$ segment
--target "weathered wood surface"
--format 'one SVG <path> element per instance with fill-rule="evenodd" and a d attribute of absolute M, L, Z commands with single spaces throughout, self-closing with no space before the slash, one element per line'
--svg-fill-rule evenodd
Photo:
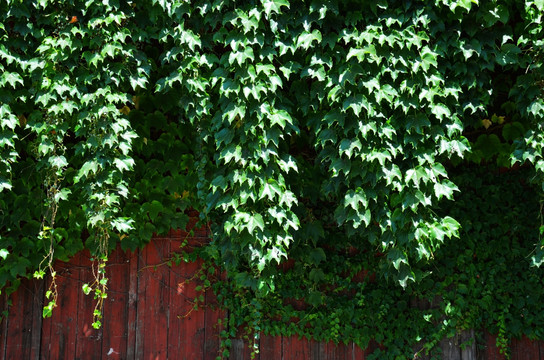
<path fill-rule="evenodd" d="M 222 329 L 217 326 L 217 320 L 226 314 L 216 309 L 216 297 L 210 292 L 204 294 L 205 306 L 197 310 L 192 309 L 198 281 L 192 281 L 201 264 L 183 262 L 178 266 L 167 267 L 164 260 L 190 235 L 182 231 L 172 231 L 167 237 L 155 238 L 144 250 L 126 253 L 118 250 L 112 254 L 107 266 L 108 284 L 108 297 L 105 302 L 103 325 L 99 331 L 91 327 L 94 302 L 91 296 L 85 296 L 81 291 L 82 284 L 92 280 L 91 264 L 88 253 L 81 252 L 69 262 L 57 264 L 58 305 L 51 318 L 42 319 L 41 314 L 49 281 L 23 280 L 19 289 L 11 298 L 12 304 L 9 308 L 9 316 L 0 322 L 0 360 L 39 359 L 171 359 L 212 360 L 218 355 L 220 344 L 219 334 Z M 274 337 L 262 335 L 259 340 L 260 353 L 256 354 L 256 360 L 280 359 L 288 360 L 363 360 L 380 345 L 371 342 L 368 349 L 363 350 L 352 344 L 321 343 L 295 337 Z M 507 359 L 496 349 L 494 336 L 484 332 L 485 346 L 476 346 L 474 331 L 465 331 L 452 338 L 442 340 L 443 360 L 500 360 Z M 523 338 L 512 342 L 511 360 L 544 360 L 544 344 Z M 241 340 L 233 340 L 229 355 L 232 360 L 250 360 L 251 349 Z M 193 247 L 205 243 L 208 235 L 204 229 L 192 233 L 189 242 Z M 3 294 L 0 298 L 0 311 L 8 309 L 6 300 Z M 468 342 L 469 346 L 459 346 Z"/>

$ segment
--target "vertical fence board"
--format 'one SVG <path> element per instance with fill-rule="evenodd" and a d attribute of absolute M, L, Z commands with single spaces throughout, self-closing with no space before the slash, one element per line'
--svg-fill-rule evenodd
<path fill-rule="evenodd" d="M 31 351 L 29 359 L 33 359 L 38 360 L 40 357 L 41 335 L 41 331 L 43 320 L 42 311 L 43 307 L 43 303 L 45 280 L 41 279 L 39 280 L 35 280 L 30 282 L 31 287 L 33 290 L 32 295 L 33 293 L 32 302 L 28 305 L 32 307 L 32 311 L 33 315 L 31 333 L 32 338 L 31 343 Z"/>
<path fill-rule="evenodd" d="M 325 349 L 325 359 L 349 360 L 353 359 L 352 358 L 352 349 L 347 347 L 347 345 L 342 343 L 336 344 L 332 342 L 327 342 Z"/>
<path fill-rule="evenodd" d="M 6 343 L 4 348 L 7 354 L 7 358 L 36 359 L 39 357 L 39 344 L 41 333 L 41 305 L 40 299 L 43 294 L 43 281 L 34 281 L 26 279 L 22 279 L 19 289 L 12 297 L 12 305 L 9 311 L 9 332 L 6 326 Z"/>
<path fill-rule="evenodd" d="M 365 358 L 365 354 L 363 349 L 362 349 L 358 346 L 354 344 L 352 344 L 353 353 L 352 354 L 352 360 L 364 360 Z"/>
<path fill-rule="evenodd" d="M 137 250 L 129 254 L 129 288 L 128 292 L 127 331 L 128 331 L 127 338 L 127 347 L 126 349 L 127 359 L 136 359 L 136 349 L 137 327 L 137 311 L 139 302 L 138 299 L 138 280 L 139 258 L 140 252 Z"/>
<path fill-rule="evenodd" d="M 322 342 L 319 342 L 312 340 L 310 342 L 309 340 L 310 346 L 310 355 L 309 359 L 314 360 L 323 360 L 327 359 L 326 348 L 326 344 Z"/>
<path fill-rule="evenodd" d="M 459 336 L 460 340 L 460 344 L 463 345 L 460 350 L 461 358 L 463 360 L 476 360 L 476 343 L 475 339 L 474 330 L 473 329 L 469 330 L 463 330 Z"/>
<path fill-rule="evenodd" d="M 496 336 L 492 335 L 486 331 L 484 333 L 485 344 L 484 354 L 483 356 L 484 360 L 506 360 L 506 357 L 504 355 L 500 354 L 500 352 L 496 345 Z"/>
<path fill-rule="evenodd" d="M 525 335 L 520 339 L 513 339 L 511 345 L 511 360 L 538 360 L 540 357 L 539 350 L 539 346 L 538 342 L 529 340 Z"/>
<path fill-rule="evenodd" d="M 230 351 L 229 360 L 247 360 L 244 356 L 244 343 L 242 339 L 232 339 L 231 347 Z"/>
<path fill-rule="evenodd" d="M 185 263 L 183 260 L 179 266 L 175 266 L 170 269 L 170 302 L 169 302 L 171 318 L 168 334 L 168 352 L 169 358 L 184 359 L 199 359 L 203 358 L 204 352 L 205 320 L 203 309 L 194 310 L 194 304 L 195 297 L 202 294 L 196 291 L 197 284 L 201 284 L 196 277 L 198 271 L 201 266 L 201 261 Z M 181 241 L 171 241 L 171 248 L 172 252 L 178 251 Z M 199 305 L 202 307 L 206 304 L 204 302 Z"/>
<path fill-rule="evenodd" d="M 167 242 L 163 239 L 157 239 L 142 250 L 142 258 L 145 258 L 145 266 L 140 269 L 139 286 L 138 327 L 137 331 L 143 345 L 143 351 L 140 353 L 136 353 L 137 358 L 150 359 L 165 359 L 167 356 L 167 332 L 169 321 L 169 293 L 168 289 L 170 272 L 168 267 L 163 263 L 164 259 L 168 254 L 169 248 Z"/>
<path fill-rule="evenodd" d="M 205 318 L 204 355 L 203 360 L 215 360 L 219 354 L 221 338 L 220 337 L 220 333 L 224 328 L 218 324 L 218 319 L 225 319 L 225 312 L 217 308 L 217 300 L 212 290 L 208 289 L 205 295 L 206 306 L 204 314 Z"/>
<path fill-rule="evenodd" d="M 310 351 L 310 343 L 306 338 L 300 339 L 294 335 L 289 337 L 283 337 L 283 360 L 292 360 L 309 359 Z"/>
<path fill-rule="evenodd" d="M 42 355 L 41 357 L 47 359 L 67 359 L 72 358 L 76 350 L 76 345 L 77 341 L 76 332 L 78 317 L 78 297 L 77 293 L 81 288 L 79 285 L 79 270 L 72 265 L 79 260 L 80 255 L 78 253 L 70 263 L 58 263 L 56 266 L 57 275 L 56 280 L 58 292 L 57 307 L 53 310 L 51 317 L 43 320 L 42 331 L 41 347 Z M 52 279 L 48 279 L 45 290 L 47 291 Z M 46 304 L 50 301 L 44 297 L 44 303 Z"/>
<path fill-rule="evenodd" d="M 282 343 L 282 337 L 280 336 L 261 335 L 260 342 L 260 353 L 259 355 L 261 360 L 271 359 L 278 358 L 278 354 L 283 354 Z"/>
<path fill-rule="evenodd" d="M 0 352 L 0 360 L 6 360 L 6 353 L 7 343 L 6 343 L 8 324 L 8 319 L 7 315 L 8 311 L 8 302 L 5 294 L 0 294 Z"/>
<path fill-rule="evenodd" d="M 106 270 L 109 286 L 108 297 L 105 301 L 104 311 L 102 351 L 102 355 L 110 359 L 127 359 L 127 352 L 129 288 L 130 284 L 129 273 L 130 270 L 129 257 L 118 249 L 111 254 Z"/>
<path fill-rule="evenodd" d="M 85 295 L 82 290 L 82 285 L 86 283 L 90 285 L 94 282 L 94 278 L 92 268 L 93 264 L 90 259 L 89 251 L 80 252 L 80 260 L 76 263 L 80 275 L 78 285 L 74 286 L 75 298 L 78 299 L 77 322 L 77 345 L 75 355 L 75 359 L 83 359 L 88 358 L 90 353 L 97 358 L 102 356 L 102 347 L 103 327 L 99 329 L 95 329 L 92 325 L 93 321 L 93 314 L 96 304 L 93 294 Z M 72 354 L 70 358 L 74 357 Z"/>

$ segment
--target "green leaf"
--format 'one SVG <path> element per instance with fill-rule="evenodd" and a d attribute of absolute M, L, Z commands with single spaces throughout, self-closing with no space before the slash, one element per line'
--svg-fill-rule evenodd
<path fill-rule="evenodd" d="M 16 88 L 18 83 L 22 85 L 24 85 L 24 83 L 23 79 L 18 73 L 12 72 L 4 72 L 0 78 L 0 86 L 4 86 L 6 83 L 10 84 L 12 88 Z"/>
<path fill-rule="evenodd" d="M 71 194 L 71 190 L 68 188 L 64 188 L 62 189 L 56 193 L 55 192 L 54 199 L 57 203 L 58 202 L 61 200 L 68 200 L 68 196 Z"/>
<path fill-rule="evenodd" d="M 511 64 L 515 64 L 519 62 L 518 55 L 521 54 L 521 49 L 514 44 L 508 43 L 502 45 L 500 51 L 496 54 L 497 63 L 502 66 Z"/>
<path fill-rule="evenodd" d="M 299 48 L 303 48 L 304 50 L 308 50 L 311 46 L 313 41 L 317 41 L 319 44 L 322 40 L 322 36 L 320 31 L 316 29 L 311 32 L 306 32 L 306 31 L 299 35 L 297 39 L 296 46 L 297 50 Z"/>
<path fill-rule="evenodd" d="M 439 200 L 443 197 L 445 197 L 450 200 L 453 200 L 453 192 L 455 191 L 459 191 L 458 187 L 450 181 L 448 180 L 443 180 L 442 183 L 435 183 L 434 186 L 434 191 L 436 196 Z"/>
<path fill-rule="evenodd" d="M 89 177 L 89 173 L 97 174 L 99 163 L 95 160 L 90 160 L 85 162 L 78 172 L 78 174 L 74 179 L 74 183 L 76 183 L 80 181 L 82 177 Z"/>
<path fill-rule="evenodd" d="M 118 170 L 122 172 L 126 170 L 132 170 L 132 169 L 134 166 L 134 160 L 131 158 L 125 158 L 121 159 L 119 158 L 115 158 L 114 161 L 114 163 Z"/>
<path fill-rule="evenodd" d="M 259 228 L 262 231 L 264 231 L 264 222 L 263 217 L 259 214 L 258 213 L 248 217 L 247 226 L 249 233 L 253 235 L 255 228 Z"/>
<path fill-rule="evenodd" d="M 364 208 L 369 205 L 368 204 L 367 198 L 365 193 L 361 188 L 357 188 L 354 192 L 354 190 L 348 190 L 344 198 L 344 206 L 347 207 L 349 206 L 355 210 L 359 210 L 360 208 Z"/>
<path fill-rule="evenodd" d="M 284 6 L 288 8 L 290 7 L 290 5 L 289 1 L 285 0 L 261 0 L 261 2 L 264 8 L 266 16 L 269 18 L 271 13 L 281 14 L 281 7 Z"/>
<path fill-rule="evenodd" d="M 447 119 L 451 117 L 451 112 L 447 106 L 443 104 L 439 103 L 440 104 L 431 105 L 431 112 L 441 121 L 445 118 Z"/>
<path fill-rule="evenodd" d="M 313 248 L 309 253 L 308 255 L 309 263 L 315 265 L 319 265 L 321 262 L 326 260 L 326 255 L 323 249 L 321 248 Z"/>
<path fill-rule="evenodd" d="M 63 156 L 53 156 L 48 159 L 48 160 L 52 167 L 56 167 L 57 169 L 61 169 L 69 165 L 65 157 Z"/>

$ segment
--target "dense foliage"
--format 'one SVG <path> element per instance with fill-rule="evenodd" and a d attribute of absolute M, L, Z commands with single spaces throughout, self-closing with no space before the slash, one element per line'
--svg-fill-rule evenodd
<path fill-rule="evenodd" d="M 260 1 L 49 1 L 1 0 L 0 9 L 0 287 L 10 294 L 22 276 L 54 275 L 53 260 L 66 260 L 86 246 L 96 259 L 96 281 L 82 289 L 96 297 L 95 326 L 100 326 L 101 302 L 107 294 L 106 254 L 118 243 L 127 250 L 145 245 L 153 235 L 186 226 L 188 209 L 196 209 L 213 230 L 212 242 L 195 254 L 205 259 L 212 279 L 214 266 L 226 270 L 229 281 L 210 284 L 230 313 L 224 344 L 243 325 L 251 333 L 292 333 L 365 345 L 373 338 L 384 346 L 379 358 L 411 357 L 420 350 L 432 350 L 440 339 L 462 329 L 487 329 L 500 334 L 499 345 L 505 349 L 509 336 L 527 335 L 542 338 L 542 265 L 544 243 L 539 241 L 541 188 L 544 172 L 543 0 L 327 1 L 264 0 Z M 57 294 L 53 280 L 44 316 L 52 312 Z"/>

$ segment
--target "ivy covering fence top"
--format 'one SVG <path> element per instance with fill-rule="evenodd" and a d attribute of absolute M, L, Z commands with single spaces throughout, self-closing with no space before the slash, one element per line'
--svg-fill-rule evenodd
<path fill-rule="evenodd" d="M 197 256 L 206 260 L 202 290 L 214 289 L 222 306 L 230 310 L 224 346 L 242 324 L 250 333 L 299 334 L 322 340 L 353 341 L 364 348 L 372 338 L 384 346 L 376 357 L 403 358 L 423 350 L 432 352 L 439 340 L 460 330 L 486 328 L 500 335 L 498 344 L 505 352 L 510 336 L 544 337 L 543 280 L 543 244 L 540 239 L 543 170 L 544 120 L 544 0 L 327 1 L 179 1 L 98 1 L 0 0 L 0 289 L 10 294 L 23 276 L 53 276 L 44 315 L 50 315 L 57 301 L 53 261 L 67 259 L 87 247 L 95 259 L 96 281 L 82 287 L 97 298 L 94 326 L 100 327 L 101 305 L 107 294 L 107 255 L 119 242 L 124 250 L 143 246 L 156 234 L 187 226 L 189 210 L 197 210 L 203 223 L 212 227 L 212 242 L 194 253 L 174 256 L 188 261 Z M 422 310 L 412 306 L 413 300 L 442 300 Z M 215 269 L 225 270 L 229 281 L 215 281 Z M 356 281 L 364 269 L 369 275 Z"/>

